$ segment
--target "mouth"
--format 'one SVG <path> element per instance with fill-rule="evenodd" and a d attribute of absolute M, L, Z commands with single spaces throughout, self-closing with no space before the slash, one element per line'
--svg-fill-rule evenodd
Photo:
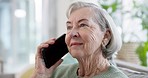
<path fill-rule="evenodd" d="M 77 46 L 84 45 L 82 44 L 84 43 L 74 42 L 69 45 L 71 46 Z"/>

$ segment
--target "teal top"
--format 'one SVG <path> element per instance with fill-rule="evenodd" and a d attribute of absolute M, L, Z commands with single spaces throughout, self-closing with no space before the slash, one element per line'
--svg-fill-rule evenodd
<path fill-rule="evenodd" d="M 78 64 L 77 62 L 76 64 L 66 65 L 61 65 L 58 67 L 57 68 L 53 73 L 51 77 L 52 78 L 80 78 L 77 76 Z M 101 74 L 97 75 L 91 78 L 129 78 L 127 76 L 116 67 L 112 65 L 111 65 L 108 70 L 108 71 L 105 72 Z"/>

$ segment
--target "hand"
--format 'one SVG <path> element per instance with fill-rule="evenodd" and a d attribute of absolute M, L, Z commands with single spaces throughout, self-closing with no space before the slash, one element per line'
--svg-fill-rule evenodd
<path fill-rule="evenodd" d="M 51 39 L 45 42 L 40 44 L 37 49 L 37 53 L 35 59 L 35 70 L 33 75 L 32 78 L 50 78 L 51 75 L 54 70 L 61 64 L 63 60 L 61 59 L 56 63 L 48 69 L 49 68 L 46 68 L 42 58 L 41 49 L 46 48 L 50 45 L 48 44 L 54 44 L 55 40 L 56 39 Z"/>

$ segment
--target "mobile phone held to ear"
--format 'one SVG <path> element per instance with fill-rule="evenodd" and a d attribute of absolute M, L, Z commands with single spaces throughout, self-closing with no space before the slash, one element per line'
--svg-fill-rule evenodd
<path fill-rule="evenodd" d="M 42 51 L 42 56 L 45 63 L 46 68 L 49 68 L 62 58 L 64 55 L 68 53 L 68 49 L 66 44 L 65 41 L 65 34 L 64 34 L 58 38 L 55 42 L 54 44 L 50 45 L 46 48 L 43 48 Z"/>

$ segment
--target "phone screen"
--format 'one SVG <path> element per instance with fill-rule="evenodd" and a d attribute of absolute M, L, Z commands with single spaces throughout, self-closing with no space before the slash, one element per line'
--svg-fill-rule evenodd
<path fill-rule="evenodd" d="M 62 58 L 64 55 L 68 53 L 68 49 L 66 44 L 65 41 L 65 34 L 64 34 L 58 38 L 55 42 L 54 44 L 48 46 L 50 47 L 42 49 L 42 53 L 43 59 L 45 63 L 46 68 L 49 68 Z"/>

